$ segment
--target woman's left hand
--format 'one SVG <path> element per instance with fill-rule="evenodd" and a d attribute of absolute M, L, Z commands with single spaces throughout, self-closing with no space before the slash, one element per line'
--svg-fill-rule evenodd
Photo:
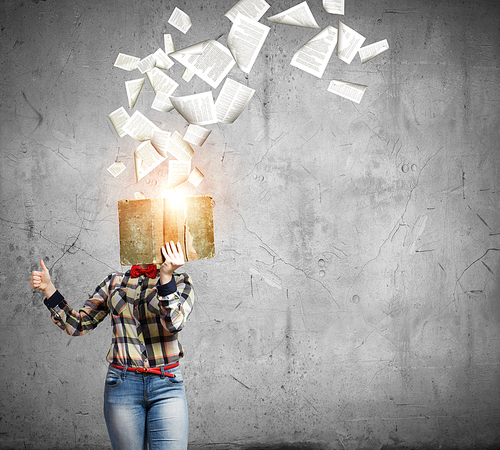
<path fill-rule="evenodd" d="M 165 259 L 163 263 L 160 268 L 160 284 L 167 284 L 171 280 L 173 272 L 177 269 L 184 265 L 185 261 L 181 245 L 178 241 L 176 246 L 172 240 L 171 242 L 162 247 L 162 252 Z"/>

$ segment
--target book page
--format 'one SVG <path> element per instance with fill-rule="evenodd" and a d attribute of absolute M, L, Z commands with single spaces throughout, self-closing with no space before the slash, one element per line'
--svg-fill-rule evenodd
<path fill-rule="evenodd" d="M 116 178 L 117 176 L 125 170 L 126 166 L 120 161 L 117 161 L 109 167 L 108 168 L 107 170 Z"/>
<path fill-rule="evenodd" d="M 366 38 L 360 34 L 343 23 L 339 19 L 338 38 L 338 43 L 337 52 L 338 58 L 347 63 L 350 64 L 358 51 L 361 47 Z"/>
<path fill-rule="evenodd" d="M 182 79 L 187 82 L 191 81 L 191 80 L 195 74 L 194 72 L 187 68 L 186 67 L 182 75 Z"/>
<path fill-rule="evenodd" d="M 203 181 L 204 177 L 204 176 L 200 170 L 196 167 L 195 168 L 191 173 L 188 178 L 188 182 L 189 182 L 196 187 Z"/>
<path fill-rule="evenodd" d="M 137 67 L 141 73 L 145 73 L 154 68 L 156 64 L 156 60 L 154 54 L 151 54 L 138 62 Z"/>
<path fill-rule="evenodd" d="M 202 146 L 212 131 L 197 125 L 190 124 L 186 131 L 183 139 L 193 145 Z"/>
<path fill-rule="evenodd" d="M 304 27 L 313 28 L 319 28 L 306 1 L 305 1 L 289 9 L 271 17 L 266 18 L 271 22 L 281 24 Z"/>
<path fill-rule="evenodd" d="M 151 106 L 152 109 L 163 112 L 169 112 L 173 110 L 174 108 L 170 100 L 170 94 L 167 94 L 160 91 L 156 95 L 154 100 Z"/>
<path fill-rule="evenodd" d="M 175 59 L 193 72 L 204 81 L 208 83 L 212 88 L 216 88 L 229 72 L 235 63 L 230 51 L 225 46 L 214 40 L 207 40 L 193 46 L 171 53 L 170 56 Z"/>
<path fill-rule="evenodd" d="M 115 130 L 120 138 L 121 138 L 127 134 L 123 129 L 123 125 L 130 119 L 129 115 L 123 106 L 109 114 L 109 118 Z"/>
<path fill-rule="evenodd" d="M 164 51 L 167 55 L 175 51 L 175 48 L 172 36 L 171 34 L 164 34 L 164 46 L 165 50 Z"/>
<path fill-rule="evenodd" d="M 232 123 L 239 117 L 250 101 L 255 92 L 255 90 L 248 87 L 229 78 L 227 78 L 220 92 L 215 104 L 216 113 L 219 122 L 226 123 Z"/>
<path fill-rule="evenodd" d="M 239 13 L 254 20 L 259 21 L 265 13 L 271 6 L 264 0 L 240 0 L 224 15 L 233 23 Z"/>
<path fill-rule="evenodd" d="M 388 42 L 385 38 L 384 40 L 368 45 L 364 47 L 360 48 L 358 52 L 362 63 L 363 64 L 367 62 L 373 58 L 388 50 L 389 46 Z"/>
<path fill-rule="evenodd" d="M 176 187 L 184 182 L 188 180 L 191 167 L 191 162 L 187 161 L 169 160 L 168 166 L 168 170 L 167 185 L 166 189 L 170 189 Z"/>
<path fill-rule="evenodd" d="M 153 130 L 159 130 L 159 128 L 148 119 L 139 111 L 135 111 L 128 121 L 123 125 L 123 130 L 130 136 L 134 139 L 140 141 L 145 141 L 150 139 Z"/>
<path fill-rule="evenodd" d="M 115 61 L 114 66 L 128 71 L 134 71 L 137 67 L 137 65 L 140 60 L 140 58 L 121 53 L 119 53 Z"/>
<path fill-rule="evenodd" d="M 192 22 L 189 16 L 183 11 L 176 7 L 169 18 L 168 23 L 173 26 L 180 31 L 185 34 L 189 30 L 192 25 Z"/>
<path fill-rule="evenodd" d="M 191 160 L 194 153 L 194 151 L 191 146 L 188 144 L 176 130 L 171 136 L 169 142 L 168 148 L 168 152 L 178 160 L 187 161 Z"/>
<path fill-rule="evenodd" d="M 162 92 L 170 96 L 177 88 L 180 85 L 161 70 L 155 67 L 146 74 L 155 94 Z"/>
<path fill-rule="evenodd" d="M 160 48 L 153 54 L 155 58 L 155 66 L 160 69 L 167 70 L 171 68 L 174 64 L 174 62 L 170 57 L 169 59 L 168 55 Z"/>
<path fill-rule="evenodd" d="M 227 39 L 227 44 L 239 68 L 245 73 L 249 73 L 260 51 L 269 32 L 270 28 L 260 23 L 241 14 L 238 14 L 234 21 Z"/>
<path fill-rule="evenodd" d="M 170 100 L 175 109 L 180 113 L 185 120 L 191 124 L 198 125 L 203 125 L 215 123 L 217 122 L 217 116 L 211 90 L 206 92 L 182 97 L 170 97 Z"/>
<path fill-rule="evenodd" d="M 160 130 L 153 130 L 151 136 L 151 143 L 156 150 L 157 150 L 159 154 L 165 158 L 169 157 L 167 154 L 170 138 L 171 136 L 171 132 Z"/>
<path fill-rule="evenodd" d="M 136 168 L 136 176 L 137 182 L 141 180 L 144 176 L 150 172 L 160 164 L 166 159 L 158 153 L 149 140 L 146 140 L 139 145 L 134 152 L 134 156 Z"/>
<path fill-rule="evenodd" d="M 133 109 L 135 105 L 144 84 L 145 78 L 130 80 L 125 82 L 126 91 L 129 105 L 129 109 Z"/>
<path fill-rule="evenodd" d="M 331 14 L 333 14 L 344 15 L 345 5 L 345 0 L 323 0 L 323 6 L 326 11 Z"/>
<path fill-rule="evenodd" d="M 326 26 L 325 28 L 300 48 L 294 55 L 290 64 L 315 76 L 321 78 L 337 44 L 337 29 L 331 26 Z"/>
<path fill-rule="evenodd" d="M 357 103 L 360 103 L 367 86 L 338 80 L 332 80 L 328 88 L 328 91 Z"/>

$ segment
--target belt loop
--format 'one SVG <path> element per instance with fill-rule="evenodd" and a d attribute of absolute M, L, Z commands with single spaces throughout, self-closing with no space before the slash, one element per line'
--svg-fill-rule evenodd
<path fill-rule="evenodd" d="M 165 377 L 165 373 L 164 368 L 165 367 L 161 366 L 161 379 L 164 379 Z"/>
<path fill-rule="evenodd" d="M 127 371 L 127 366 L 124 366 L 122 371 L 121 376 L 122 380 L 125 380 L 125 376 Z"/>

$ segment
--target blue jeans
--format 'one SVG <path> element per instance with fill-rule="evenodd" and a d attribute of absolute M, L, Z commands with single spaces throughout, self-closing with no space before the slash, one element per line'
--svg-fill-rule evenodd
<path fill-rule="evenodd" d="M 188 410 L 182 376 L 179 366 L 164 372 L 174 374 L 175 378 L 153 374 L 143 374 L 122 370 L 109 366 L 105 382 L 104 399 L 104 415 L 113 450 L 146 450 L 148 445 L 150 450 L 186 450 L 188 443 Z"/>

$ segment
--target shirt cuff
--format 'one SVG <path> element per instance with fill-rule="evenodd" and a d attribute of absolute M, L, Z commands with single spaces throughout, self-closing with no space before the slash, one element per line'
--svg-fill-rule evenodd
<path fill-rule="evenodd" d="M 162 285 L 160 284 L 157 285 L 157 289 L 158 295 L 162 297 L 175 293 L 177 290 L 177 285 L 174 277 L 173 274 L 171 280 L 167 283 Z"/>
<path fill-rule="evenodd" d="M 45 299 L 44 303 L 48 309 L 51 309 L 58 305 L 65 300 L 61 293 L 57 290 L 56 290 L 54 294 L 50 297 Z"/>

